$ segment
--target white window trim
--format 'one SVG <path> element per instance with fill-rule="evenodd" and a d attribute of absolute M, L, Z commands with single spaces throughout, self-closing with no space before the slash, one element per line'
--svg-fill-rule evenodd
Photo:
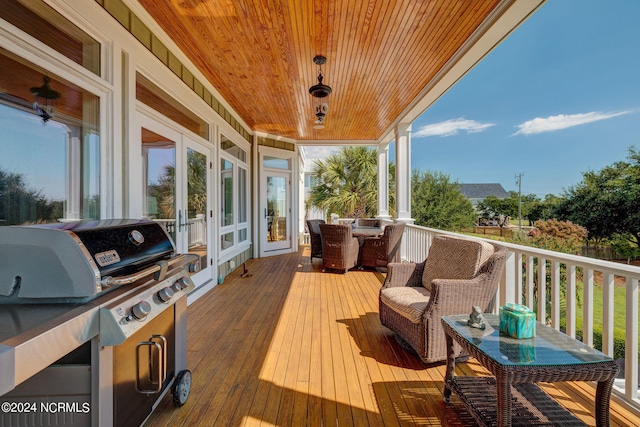
<path fill-rule="evenodd" d="M 217 196 L 218 210 L 218 220 L 219 234 L 216 246 L 219 252 L 218 260 L 218 264 L 225 262 L 250 248 L 252 243 L 251 238 L 251 202 L 250 181 L 251 173 L 250 162 L 241 160 L 223 150 L 218 142 L 217 148 L 219 155 L 216 169 L 218 185 L 220 190 Z M 234 199 L 233 200 L 233 224 L 225 226 L 221 226 L 222 216 L 222 198 L 224 194 L 221 187 L 222 181 L 221 170 L 220 165 L 222 160 L 226 160 L 232 164 L 233 188 Z M 239 197 L 240 193 L 239 172 L 240 167 L 246 171 L 245 187 L 246 221 L 242 223 L 239 222 L 239 207 L 240 209 Z M 249 160 L 251 156 L 251 145 L 228 135 L 228 133 L 222 132 L 223 135 L 246 153 L 246 159 Z M 227 248 L 222 249 L 222 236 L 233 232 L 233 244 Z M 239 231 L 245 229 L 247 233 L 247 238 L 244 242 L 239 242 Z"/>
<path fill-rule="evenodd" d="M 293 151 L 270 147 L 262 146 L 258 146 L 258 155 L 257 163 L 260 177 L 261 177 L 268 171 L 289 173 L 291 184 L 291 213 L 292 223 L 290 232 L 291 234 L 291 247 L 287 249 L 272 251 L 268 255 L 273 255 L 289 253 L 298 251 L 298 232 L 297 227 L 292 224 L 297 222 L 300 214 L 299 207 L 299 197 L 300 179 L 293 179 L 298 176 L 299 170 L 298 160 L 299 154 L 297 150 Z M 264 157 L 267 156 L 290 160 L 290 165 L 289 169 L 272 168 L 264 167 Z M 257 187 L 258 201 L 258 209 L 262 209 L 265 202 L 262 198 L 262 189 Z M 259 215 L 256 218 L 256 227 L 260 231 L 260 224 Z M 260 248 L 258 252 L 261 256 L 265 256 L 264 248 Z M 258 182 L 258 186 L 262 185 L 259 177 Z"/>

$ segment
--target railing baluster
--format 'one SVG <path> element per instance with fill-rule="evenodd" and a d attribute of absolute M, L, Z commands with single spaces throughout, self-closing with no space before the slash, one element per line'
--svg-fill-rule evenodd
<path fill-rule="evenodd" d="M 555 260 L 551 264 L 551 314 L 550 312 L 551 320 L 551 326 L 555 329 L 560 331 L 560 318 L 561 296 L 560 264 L 561 263 Z"/>
<path fill-rule="evenodd" d="M 534 270 L 535 272 L 534 263 L 534 256 L 530 254 L 527 258 L 526 269 L 526 302 L 525 300 L 526 305 L 533 309 L 534 293 Z"/>
<path fill-rule="evenodd" d="M 521 304 L 523 303 L 523 254 L 519 252 L 515 252 L 516 256 L 516 281 L 514 285 L 515 287 L 515 293 L 516 297 L 514 302 Z"/>
<path fill-rule="evenodd" d="M 630 399 L 637 399 L 638 395 L 638 279 L 627 276 L 626 283 L 626 332 L 625 355 L 625 395 Z"/>
<path fill-rule="evenodd" d="M 594 275 L 593 269 L 583 267 L 583 315 L 582 319 L 583 323 L 582 329 L 583 335 L 582 341 L 593 348 L 593 309 Z"/>
<path fill-rule="evenodd" d="M 538 320 L 543 323 L 547 324 L 546 317 L 546 277 L 546 259 L 538 257 L 538 264 L 537 268 L 538 278 L 538 293 L 537 297 L 538 305 Z"/>
<path fill-rule="evenodd" d="M 576 288 L 576 281 L 577 277 L 575 264 L 566 264 L 567 273 L 566 308 L 566 334 L 572 337 L 576 338 L 576 321 L 577 311 Z"/>
<path fill-rule="evenodd" d="M 609 356 L 613 356 L 614 348 L 614 275 L 608 272 L 603 274 L 603 315 L 602 338 L 602 351 Z"/>
<path fill-rule="evenodd" d="M 511 285 L 517 280 L 518 261 L 517 263 L 518 254 L 513 252 L 509 252 L 506 259 L 506 263 L 504 279 L 501 283 L 500 290 L 500 297 L 498 300 L 500 305 L 504 305 L 508 302 L 517 301 L 517 288 Z"/>

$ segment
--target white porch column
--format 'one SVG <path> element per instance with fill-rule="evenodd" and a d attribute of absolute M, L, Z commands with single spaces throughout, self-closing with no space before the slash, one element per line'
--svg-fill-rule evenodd
<path fill-rule="evenodd" d="M 396 152 L 396 217 L 398 221 L 409 223 L 413 223 L 414 219 L 411 216 L 411 135 L 412 125 L 409 123 L 401 123 L 396 126 L 395 130 Z"/>
<path fill-rule="evenodd" d="M 391 219 L 389 212 L 389 143 L 380 143 L 377 147 L 378 191 L 378 207 L 377 218 L 387 220 Z"/>

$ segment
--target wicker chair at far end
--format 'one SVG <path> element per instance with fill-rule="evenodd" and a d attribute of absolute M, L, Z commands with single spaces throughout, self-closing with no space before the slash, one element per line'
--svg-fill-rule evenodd
<path fill-rule="evenodd" d="M 352 229 L 351 225 L 326 224 L 320 224 L 322 244 L 323 271 L 327 269 L 336 270 L 341 270 L 345 273 L 350 269 L 357 265 L 359 249 L 358 239 L 352 236 Z"/>
<path fill-rule="evenodd" d="M 322 258 L 322 244 L 319 225 L 321 224 L 325 224 L 325 221 L 321 219 L 315 219 L 311 220 L 307 220 L 306 222 L 308 230 L 310 237 L 310 259 L 317 258 Z"/>
<path fill-rule="evenodd" d="M 436 236 L 433 241 L 426 260 L 421 263 L 389 263 L 386 278 L 379 295 L 379 312 L 381 323 L 394 332 L 399 343 L 416 354 L 425 363 L 443 362 L 447 357 L 445 335 L 441 325 L 442 316 L 471 313 L 473 306 L 478 306 L 485 312 L 494 312 L 496 295 L 504 271 L 507 252 L 507 248 L 482 241 L 450 236 Z M 455 343 L 455 357 L 460 357 L 462 349 Z"/>
<path fill-rule="evenodd" d="M 373 218 L 357 218 L 355 221 L 356 227 L 380 227 L 381 225 L 381 220 Z"/>
<path fill-rule="evenodd" d="M 361 266 L 375 268 L 379 267 L 386 268 L 389 263 L 399 261 L 400 249 L 401 242 L 405 227 L 405 223 L 396 223 L 386 225 L 381 236 L 365 238 L 361 250 Z"/>

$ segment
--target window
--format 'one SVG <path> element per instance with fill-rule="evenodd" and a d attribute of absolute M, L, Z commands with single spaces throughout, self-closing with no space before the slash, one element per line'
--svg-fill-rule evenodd
<path fill-rule="evenodd" d="M 10 5 L 5 1 L 0 8 L 0 18 L 4 19 L 36 39 L 78 64 L 97 75 L 100 75 L 100 44 L 52 8 L 42 1 L 12 1 Z"/>
<path fill-rule="evenodd" d="M 222 205 L 222 213 L 221 218 L 223 227 L 226 226 L 233 225 L 234 221 L 233 214 L 233 207 L 234 203 L 233 196 L 234 191 L 233 184 L 233 163 L 225 159 L 221 159 L 221 163 Z"/>
<path fill-rule="evenodd" d="M 273 168 L 277 169 L 290 170 L 290 160 L 286 159 L 268 156 L 265 155 L 263 158 L 263 166 L 267 168 Z"/>
<path fill-rule="evenodd" d="M 208 139 L 209 131 L 207 123 L 200 118 L 183 105 L 179 103 L 144 76 L 138 72 L 136 75 L 136 99 L 179 124 L 204 139 Z"/>
<path fill-rule="evenodd" d="M 17 225 L 83 219 L 100 219 L 100 151 L 99 128 L 99 98 L 92 94 L 0 48 L 0 225 Z M 33 107 L 33 97 L 29 88 L 42 85 L 44 75 L 50 78 L 50 87 L 62 95 L 51 118 L 45 124 Z"/>
<path fill-rule="evenodd" d="M 239 216 L 239 223 L 247 223 L 247 171 L 244 167 L 238 167 L 239 177 L 239 198 L 238 202 L 239 206 L 238 212 Z"/>
<path fill-rule="evenodd" d="M 231 251 L 244 243 L 248 242 L 249 230 L 249 190 L 247 156 L 247 151 L 223 135 L 221 135 L 220 168 L 221 202 L 221 244 L 220 251 Z"/>

